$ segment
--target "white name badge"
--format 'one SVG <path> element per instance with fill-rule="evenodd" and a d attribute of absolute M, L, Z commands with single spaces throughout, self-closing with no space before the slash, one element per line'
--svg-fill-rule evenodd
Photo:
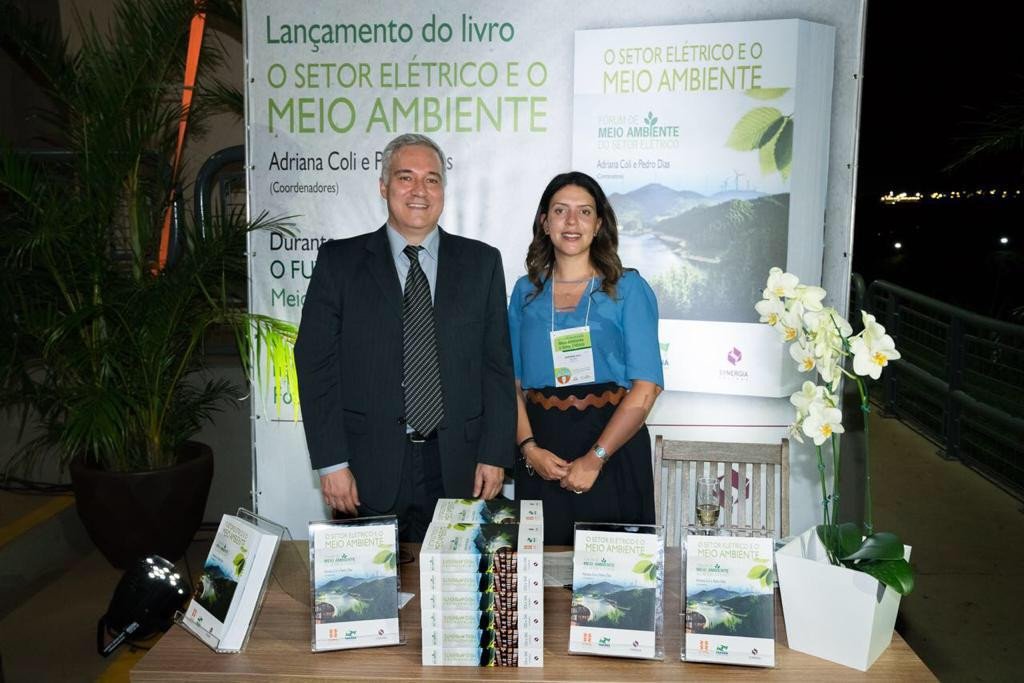
<path fill-rule="evenodd" d="M 556 386 L 568 386 L 586 383 L 591 383 L 595 381 L 595 373 L 591 338 L 589 325 L 550 332 L 554 365 L 554 375 Z"/>

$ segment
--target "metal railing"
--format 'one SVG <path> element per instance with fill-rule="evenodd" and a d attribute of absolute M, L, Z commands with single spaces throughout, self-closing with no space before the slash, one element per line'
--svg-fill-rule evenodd
<path fill-rule="evenodd" d="M 887 367 L 884 377 L 884 410 L 909 423 L 939 445 L 945 457 L 959 459 L 1019 496 L 1024 496 L 1024 327 L 982 316 L 884 281 L 874 281 L 867 290 L 866 305 L 893 338 L 903 358 Z"/>

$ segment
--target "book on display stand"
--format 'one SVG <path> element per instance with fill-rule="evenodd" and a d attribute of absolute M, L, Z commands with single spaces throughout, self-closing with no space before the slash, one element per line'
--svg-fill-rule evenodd
<path fill-rule="evenodd" d="M 683 638 L 680 659 L 684 661 L 766 667 L 775 667 L 775 630 L 774 539 L 750 534 L 690 533 L 681 547 L 682 558 Z"/>
<path fill-rule="evenodd" d="M 291 539 L 287 528 L 240 508 L 234 516 L 225 514 L 222 518 L 191 600 L 185 611 L 176 613 L 174 621 L 217 653 L 235 653 L 244 650 L 261 606 L 273 565 L 282 541 Z"/>
<path fill-rule="evenodd" d="M 353 519 L 313 522 L 309 526 L 311 628 L 311 649 L 315 652 L 405 644 L 406 640 L 399 621 L 398 523 L 394 515 Z"/>
<path fill-rule="evenodd" d="M 572 592 L 570 612 L 569 653 L 663 660 L 664 526 L 658 525 L 576 523 L 575 528 Z"/>

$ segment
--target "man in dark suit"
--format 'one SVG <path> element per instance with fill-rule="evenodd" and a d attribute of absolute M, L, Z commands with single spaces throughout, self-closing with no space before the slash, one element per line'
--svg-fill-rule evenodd
<path fill-rule="evenodd" d="M 428 137 L 408 134 L 397 137 L 384 150 L 379 189 L 388 206 L 388 224 L 373 232 L 323 244 L 307 291 L 295 353 L 306 440 L 313 468 L 319 471 L 325 503 L 346 515 L 397 514 L 402 540 L 421 541 L 438 497 L 493 497 L 501 490 L 505 467 L 512 467 L 516 410 L 514 380 L 507 323 L 505 282 L 499 251 L 483 243 L 444 232 L 436 223 L 444 207 L 445 163 L 441 149 Z"/>

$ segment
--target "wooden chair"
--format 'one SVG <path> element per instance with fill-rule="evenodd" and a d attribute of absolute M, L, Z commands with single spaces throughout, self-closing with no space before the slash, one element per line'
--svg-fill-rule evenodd
<path fill-rule="evenodd" d="M 695 478 L 706 474 L 719 477 L 724 501 L 719 527 L 735 532 L 785 538 L 789 533 L 789 441 L 784 438 L 775 444 L 684 441 L 667 440 L 660 435 L 656 437 L 654 471 L 656 516 L 658 524 L 665 524 L 666 546 L 679 546 L 687 533 L 686 528 L 695 523 Z M 779 481 L 778 517 L 776 515 L 776 481 Z M 734 490 L 742 504 L 732 505 Z"/>

